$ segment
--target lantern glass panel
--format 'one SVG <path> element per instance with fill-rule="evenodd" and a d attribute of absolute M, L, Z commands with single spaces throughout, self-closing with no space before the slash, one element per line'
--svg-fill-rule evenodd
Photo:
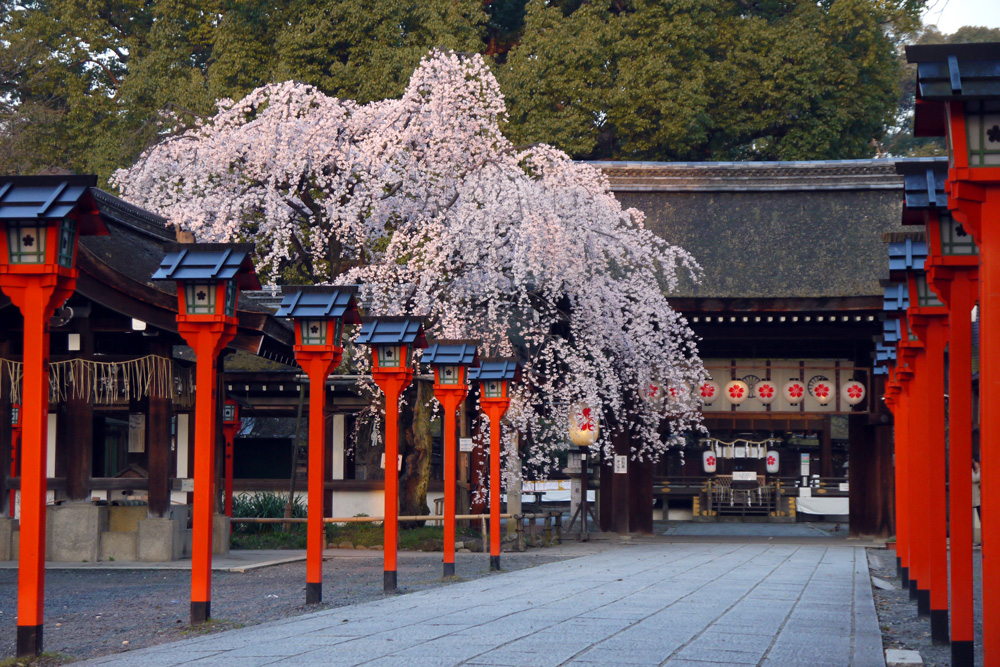
<path fill-rule="evenodd" d="M 965 113 L 970 167 L 993 167 L 1000 166 L 1000 100 L 978 100 L 965 102 Z"/>
<path fill-rule="evenodd" d="M 490 398 L 503 398 L 503 382 L 499 380 L 489 380 L 484 382 L 483 388 L 485 397 Z"/>
<path fill-rule="evenodd" d="M 438 374 L 439 383 L 443 385 L 454 385 L 461 384 L 463 380 L 463 367 L 460 365 L 444 365 L 439 367 Z"/>
<path fill-rule="evenodd" d="M 917 303 L 919 307 L 943 307 L 944 305 L 938 298 L 935 292 L 930 289 L 927 279 L 926 274 L 921 273 L 916 276 L 917 298 Z"/>
<path fill-rule="evenodd" d="M 225 314 L 231 317 L 235 316 L 236 306 L 238 294 L 238 287 L 235 279 L 232 279 L 227 282 L 225 297 Z"/>
<path fill-rule="evenodd" d="M 403 346 L 395 345 L 378 345 L 378 366 L 381 368 L 401 368 L 404 362 L 403 357 Z"/>
<path fill-rule="evenodd" d="M 939 229 L 941 240 L 942 254 L 948 256 L 969 256 L 978 254 L 978 249 L 971 235 L 963 227 L 960 223 L 947 214 L 941 214 L 939 224 Z"/>
<path fill-rule="evenodd" d="M 303 320 L 300 325 L 301 335 L 303 345 L 326 345 L 327 341 L 327 331 L 328 321 L 325 319 L 315 319 L 311 320 Z"/>
<path fill-rule="evenodd" d="M 236 405 L 228 403 L 223 405 L 223 422 L 235 422 L 237 418 L 236 415 Z"/>
<path fill-rule="evenodd" d="M 45 254 L 46 250 L 46 226 L 35 221 L 13 221 L 8 223 L 7 229 L 9 260 L 10 264 L 44 264 L 46 260 Z"/>
<path fill-rule="evenodd" d="M 59 245 L 57 261 L 59 265 L 65 268 L 73 268 L 76 242 L 76 222 L 70 218 L 66 218 L 61 221 L 59 228 Z"/>
<path fill-rule="evenodd" d="M 186 283 L 185 288 L 186 308 L 187 314 L 196 315 L 204 314 L 215 315 L 216 293 L 216 285 L 209 283 Z"/>

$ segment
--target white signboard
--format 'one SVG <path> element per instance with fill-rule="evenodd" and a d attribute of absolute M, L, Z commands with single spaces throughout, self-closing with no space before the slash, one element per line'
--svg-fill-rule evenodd
<path fill-rule="evenodd" d="M 178 480 L 180 483 L 180 492 L 194 492 L 194 478 L 182 478 Z"/>
<path fill-rule="evenodd" d="M 849 483 L 839 483 L 839 491 L 844 492 L 849 492 Z"/>
<path fill-rule="evenodd" d="M 799 498 L 812 498 L 812 489 L 809 487 L 800 487 L 799 494 Z"/>
<path fill-rule="evenodd" d="M 402 455 L 397 455 L 397 471 L 401 470 Z M 385 470 L 385 456 L 384 452 L 381 456 L 380 467 Z"/>
<path fill-rule="evenodd" d="M 459 438 L 459 451 L 463 453 L 468 453 L 474 451 L 474 444 L 472 438 Z"/>
<path fill-rule="evenodd" d="M 732 474 L 732 481 L 756 481 L 757 477 L 757 473 L 753 471 L 734 471 Z"/>
<path fill-rule="evenodd" d="M 614 472 L 617 474 L 626 474 L 628 470 L 628 459 L 627 455 L 614 455 Z"/>

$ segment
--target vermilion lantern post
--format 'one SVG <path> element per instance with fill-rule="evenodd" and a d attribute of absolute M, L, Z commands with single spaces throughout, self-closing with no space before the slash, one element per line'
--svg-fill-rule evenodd
<path fill-rule="evenodd" d="M 225 472 L 224 513 L 231 518 L 233 511 L 233 456 L 234 440 L 240 429 L 241 425 L 239 414 L 239 405 L 234 400 L 227 400 L 223 406 L 222 420 L 225 443 Z"/>
<path fill-rule="evenodd" d="M 983 406 L 995 406 L 1000 399 L 1000 227 L 997 223 L 1000 218 L 1000 43 L 906 46 L 907 62 L 917 63 L 917 107 L 915 111 L 915 136 L 947 136 L 949 160 L 948 180 L 945 186 L 952 215 L 975 240 L 980 252 L 980 400 Z M 984 564 L 1000 554 L 1000 417 L 995 410 L 981 410 L 982 535 Z M 983 626 L 985 663 L 990 665 L 1000 660 L 1000 567 L 983 567 Z"/>
<path fill-rule="evenodd" d="M 12 428 L 11 445 L 11 477 L 17 476 L 17 468 L 18 452 L 21 436 L 21 408 L 19 404 L 12 405 L 11 415 L 12 419 L 11 424 Z M 16 504 L 16 490 L 11 490 L 9 497 L 9 514 L 13 518 Z"/>
<path fill-rule="evenodd" d="M 78 273 L 75 266 L 80 235 L 108 234 L 90 191 L 96 183 L 96 177 L 57 176 L 57 177 L 0 178 L 0 288 L 21 311 L 24 322 L 22 400 L 21 503 L 17 629 L 16 647 L 18 656 L 38 655 L 42 652 L 43 633 L 47 430 L 49 387 L 48 372 L 49 322 L 54 312 L 73 293 Z"/>
<path fill-rule="evenodd" d="M 443 577 L 455 576 L 456 483 L 457 473 L 456 412 L 468 393 L 467 373 L 469 368 L 478 362 L 477 341 L 463 340 L 438 340 L 422 353 L 421 361 L 433 367 L 435 377 L 434 392 L 444 411 L 444 445 L 443 464 L 444 468 Z"/>
<path fill-rule="evenodd" d="M 501 468 L 501 421 L 510 404 L 510 384 L 519 381 L 520 371 L 515 359 L 485 359 L 478 368 L 471 369 L 469 374 L 470 380 L 480 380 L 480 400 L 483 411 L 490 419 L 490 570 L 500 570 L 501 533 L 500 524 Z"/>
<path fill-rule="evenodd" d="M 343 350 L 341 340 L 343 324 L 357 324 L 361 322 L 355 298 L 357 286 L 332 287 L 317 286 L 313 287 L 286 287 L 282 302 L 276 316 L 294 318 L 296 341 L 294 348 L 297 361 L 309 378 L 310 386 L 309 417 L 307 560 L 306 604 L 314 604 L 322 601 L 322 555 L 324 544 L 324 523 L 326 427 L 326 383 L 329 376 L 341 363 Z"/>
<path fill-rule="evenodd" d="M 385 499 L 384 522 L 384 592 L 394 592 L 397 587 L 398 505 L 398 403 L 401 392 L 413 381 L 412 354 L 414 347 L 427 348 L 420 317 L 382 317 L 363 320 L 357 343 L 372 346 L 372 377 L 385 395 L 386 400 L 385 417 Z"/>
<path fill-rule="evenodd" d="M 253 244 L 171 244 L 166 247 L 167 252 L 152 279 L 176 281 L 178 300 L 178 332 L 195 352 L 197 360 L 196 372 L 194 498 L 193 510 L 191 624 L 204 623 L 211 615 L 211 571 L 215 498 L 215 450 L 217 419 L 217 359 L 219 354 L 236 335 L 238 322 L 236 311 L 239 290 L 261 289 L 250 258 Z"/>
<path fill-rule="evenodd" d="M 897 171 L 904 176 L 906 200 L 903 223 L 923 226 L 926 232 L 929 254 L 925 264 L 928 285 L 948 308 L 948 399 L 949 511 L 952 665 L 974 665 L 972 481 L 969 472 L 971 466 L 973 421 L 972 394 L 971 312 L 978 298 L 979 252 L 972 237 L 948 212 L 945 185 L 947 174 L 947 159 L 897 161 Z"/>

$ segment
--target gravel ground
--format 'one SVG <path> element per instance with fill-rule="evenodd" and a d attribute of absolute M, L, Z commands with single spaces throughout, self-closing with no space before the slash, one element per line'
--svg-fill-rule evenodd
<path fill-rule="evenodd" d="M 888 591 L 873 587 L 874 597 L 885 648 L 897 648 L 917 650 L 928 667 L 945 667 L 951 664 L 951 650 L 949 645 L 935 645 L 931 642 L 929 617 L 917 617 L 916 602 L 910 600 L 908 591 L 900 589 L 901 583 L 896 574 L 895 551 L 880 549 L 868 549 L 870 573 L 892 584 L 896 588 Z M 982 567 L 981 550 L 975 549 L 974 554 L 974 581 L 975 599 L 974 604 L 976 665 L 983 665 L 982 626 Z"/>
<path fill-rule="evenodd" d="M 110 570 L 51 570 L 46 573 L 46 593 L 44 643 L 46 652 L 56 652 L 73 659 L 83 659 L 177 640 L 205 630 L 191 630 L 189 623 L 190 575 L 188 571 L 114 569 Z M 381 598 L 383 582 L 382 553 L 361 551 L 340 553 L 324 562 L 324 604 L 305 606 L 305 562 L 262 568 L 243 573 L 213 572 L 212 624 L 208 631 L 239 627 Z M 406 593 L 441 585 L 441 553 L 400 552 L 398 564 L 399 592 Z M 0 658 L 14 655 L 17 589 L 17 571 L 0 570 Z M 601 548 L 567 544 L 560 547 L 503 554 L 502 567 L 509 571 L 572 558 Z M 467 580 L 489 575 L 487 555 L 459 553 L 456 559 L 457 576 Z"/>

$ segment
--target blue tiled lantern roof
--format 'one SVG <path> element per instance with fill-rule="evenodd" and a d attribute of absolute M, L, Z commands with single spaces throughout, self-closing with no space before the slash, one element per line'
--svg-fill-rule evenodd
<path fill-rule="evenodd" d="M 482 359 L 480 366 L 469 369 L 469 379 L 482 381 L 493 380 L 505 380 L 517 382 L 520 378 L 520 368 L 516 360 L 511 358 L 503 358 L 497 359 Z"/>
<path fill-rule="evenodd" d="M 904 177 L 904 188 L 906 209 L 927 209 L 934 208 L 947 209 L 947 196 L 945 192 L 945 183 L 947 179 L 948 165 L 948 158 L 922 158 L 918 159 L 898 160 L 895 165 L 896 171 Z M 923 224 L 923 216 L 919 215 L 919 222 L 914 219 L 913 224 Z M 907 216 L 907 211 L 904 211 L 904 224 L 908 223 Z"/>
<path fill-rule="evenodd" d="M 84 235 L 107 235 L 108 231 L 101 219 L 90 189 L 96 185 L 96 176 L 61 176 L 34 176 L 0 177 L 0 220 L 61 220 L 75 211 L 81 214 L 78 218 L 80 233 Z"/>
<path fill-rule="evenodd" d="M 882 343 L 876 344 L 875 358 L 877 362 L 882 363 L 894 362 L 896 359 L 896 351 L 895 346 Z M 898 321 L 896 321 L 897 327 L 898 325 Z"/>
<path fill-rule="evenodd" d="M 422 353 L 421 362 L 434 365 L 460 365 L 471 366 L 478 363 L 477 342 L 469 340 L 439 340 L 432 344 Z"/>
<path fill-rule="evenodd" d="M 298 286 L 284 287 L 282 301 L 276 314 L 277 317 L 307 318 L 341 318 L 345 324 L 360 324 L 361 320 L 355 297 L 358 287 L 354 285 L 348 286 Z"/>
<path fill-rule="evenodd" d="M 899 283 L 890 285 L 885 288 L 883 310 L 887 312 L 904 312 L 909 306 L 909 292 L 908 285 L 904 283 Z"/>
<path fill-rule="evenodd" d="M 901 340 L 900 327 L 900 321 L 894 317 L 883 321 L 883 339 L 886 344 L 893 344 L 897 343 Z"/>
<path fill-rule="evenodd" d="M 919 98 L 932 101 L 965 100 L 1000 98 L 1000 43 L 971 43 L 963 44 L 906 45 L 907 62 L 917 64 L 917 90 Z"/>
<path fill-rule="evenodd" d="M 422 318 L 416 317 L 381 317 L 377 318 L 363 318 L 360 332 L 357 339 L 357 343 L 369 345 L 388 345 L 411 344 L 418 348 L 426 348 L 427 344 L 422 327 Z"/>
<path fill-rule="evenodd" d="M 907 238 L 899 242 L 889 243 L 889 268 L 890 274 L 906 271 L 923 270 L 924 262 L 927 258 L 928 250 L 926 241 Z"/>
<path fill-rule="evenodd" d="M 876 365 L 873 369 L 873 375 L 888 375 L 888 367 L 880 365 Z"/>
<path fill-rule="evenodd" d="M 161 261 L 159 268 L 151 277 L 155 280 L 172 280 L 213 281 L 228 280 L 236 277 L 241 290 L 260 290 L 260 284 L 255 274 L 251 258 L 253 244 L 207 244 L 168 244 L 165 248 L 167 253 Z"/>

